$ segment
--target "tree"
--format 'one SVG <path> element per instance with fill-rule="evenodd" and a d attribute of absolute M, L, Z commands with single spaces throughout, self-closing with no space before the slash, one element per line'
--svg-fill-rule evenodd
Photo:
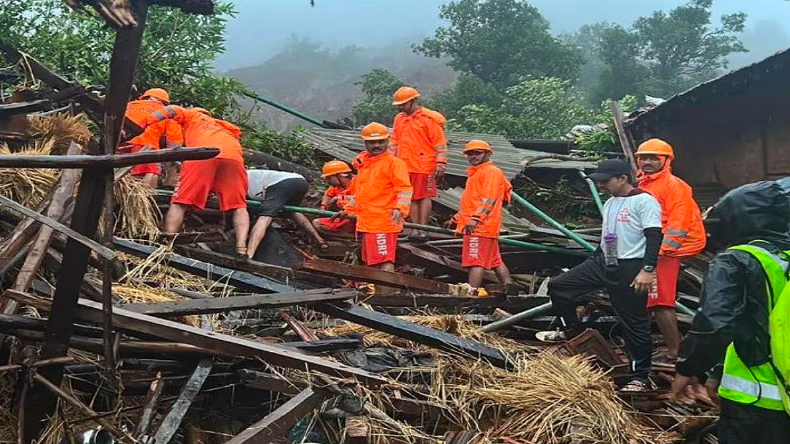
<path fill-rule="evenodd" d="M 721 16 L 722 27 L 713 29 L 711 22 L 713 0 L 693 0 L 687 4 L 678 7 L 667 13 L 658 10 L 649 17 L 639 18 L 634 24 L 634 30 L 643 45 L 643 57 L 647 60 L 652 72 L 656 89 L 665 95 L 678 92 L 678 80 L 682 89 L 715 76 L 719 70 L 728 67 L 727 56 L 733 52 L 747 52 L 737 35 L 743 32 L 746 14 L 742 12 Z"/>
<path fill-rule="evenodd" d="M 364 94 L 364 98 L 353 106 L 353 116 L 357 125 L 363 125 L 372 122 L 379 122 L 386 125 L 391 125 L 398 110 L 392 103 L 392 99 L 393 95 L 398 88 L 404 85 L 402 81 L 389 71 L 385 69 L 378 68 L 370 71 L 362 76 L 360 81 L 355 82 L 355 85 L 359 86 Z"/>
<path fill-rule="evenodd" d="M 141 90 L 151 87 L 164 86 L 169 89 L 176 102 L 186 105 L 199 105 L 223 116 L 239 110 L 233 94 L 245 88 L 238 81 L 215 74 L 211 65 L 215 57 L 224 50 L 224 32 L 228 18 L 235 16 L 232 3 L 218 1 L 215 16 L 202 16 L 187 14 L 172 8 L 153 7 L 149 12 L 136 77 L 136 86 Z M 10 0 L 10 4 L 0 9 L 0 38 L 39 59 L 57 72 L 85 84 L 106 84 L 115 31 L 105 28 L 103 21 L 94 16 L 76 14 L 62 3 L 49 0 Z"/>
<path fill-rule="evenodd" d="M 576 124 L 591 123 L 595 114 L 584 106 L 578 93 L 572 87 L 572 81 L 555 78 L 526 78 L 517 84 L 507 89 L 501 106 L 497 108 L 486 105 L 473 104 L 462 107 L 455 121 L 450 122 L 451 127 L 459 130 L 498 134 L 511 138 L 529 138 L 554 139 L 562 137 Z"/>
<path fill-rule="evenodd" d="M 575 79 L 584 60 L 577 50 L 553 37 L 549 31 L 549 23 L 539 12 L 537 8 L 522 0 L 456 0 L 440 7 L 440 18 L 449 22 L 449 26 L 438 28 L 433 37 L 427 38 L 419 45 L 414 48 L 415 52 L 431 57 L 449 57 L 453 59 L 447 64 L 461 73 L 473 75 L 500 89 L 515 85 L 523 75 L 531 75 L 536 77 L 549 76 L 565 79 Z"/>
<path fill-rule="evenodd" d="M 610 27 L 601 34 L 601 55 L 608 67 L 602 72 L 598 88 L 599 97 L 616 98 L 625 93 L 639 92 L 665 97 L 678 93 L 698 83 L 711 79 L 728 66 L 727 55 L 746 51 L 738 36 L 743 31 L 746 15 L 742 12 L 721 16 L 721 27 L 715 28 L 712 24 L 712 0 L 693 0 L 668 12 L 658 11 L 647 17 L 638 18 L 630 30 L 615 25 Z"/>

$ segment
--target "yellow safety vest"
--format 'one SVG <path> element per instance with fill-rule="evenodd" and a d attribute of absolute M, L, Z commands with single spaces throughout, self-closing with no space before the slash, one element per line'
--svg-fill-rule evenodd
<path fill-rule="evenodd" d="M 784 410 L 781 389 L 769 357 L 769 361 L 758 366 L 748 367 L 739 357 L 732 342 L 727 348 L 722 379 L 719 388 L 719 395 L 723 398 L 739 403 L 752 405 L 771 410 Z M 767 276 L 766 287 L 766 292 L 768 296 L 768 316 L 771 312 L 788 281 L 787 275 L 788 261 L 765 249 L 753 244 L 733 246 L 729 249 L 748 252 L 760 262 Z"/>

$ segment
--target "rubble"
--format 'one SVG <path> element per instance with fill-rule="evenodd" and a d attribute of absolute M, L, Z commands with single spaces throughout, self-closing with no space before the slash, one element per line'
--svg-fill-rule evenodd
<path fill-rule="evenodd" d="M 223 253 L 230 237 L 216 208 L 191 214 L 190 232 L 161 243 L 157 221 L 168 202 L 166 189 L 153 193 L 123 174 L 123 167 L 145 162 L 210 157 L 216 150 L 203 148 L 118 155 L 103 150 L 83 121 L 90 118 L 101 129 L 104 115 L 118 109 L 119 97 L 101 97 L 58 76 L 28 56 L 25 60 L 44 85 L 24 90 L 24 100 L 0 104 L 0 179 L 0 253 L 3 281 L 0 357 L 0 442 L 78 443 L 86 433 L 123 442 L 246 443 L 282 442 L 421 443 L 667 443 L 693 439 L 716 442 L 710 431 L 716 417 L 711 401 L 699 392 L 688 406 L 669 403 L 667 391 L 672 372 L 655 368 L 658 390 L 637 395 L 620 394 L 614 389 L 626 366 L 615 319 L 605 296 L 597 294 L 586 303 L 584 321 L 590 330 L 564 346 L 547 347 L 534 341 L 534 331 L 547 328 L 545 282 L 587 255 L 585 247 L 597 242 L 596 233 L 544 227 L 512 214 L 505 219 L 510 236 L 502 251 L 520 287 L 514 290 L 488 285 L 487 296 L 468 295 L 458 283 L 464 280 L 456 242 L 448 231 L 435 228 L 429 243 L 402 245 L 396 274 L 354 264 L 355 242 L 340 242 L 324 253 L 306 252 L 297 232 L 284 223 L 269 233 L 257 258 L 243 263 Z M 694 309 L 706 260 L 697 257 L 684 271 L 683 302 Z M 496 332 L 486 326 L 527 309 L 533 315 Z M 325 141 L 318 150 L 340 157 L 349 149 Z M 458 190 L 449 190 L 438 199 L 449 211 L 457 202 Z M 302 168 L 266 155 L 249 154 L 250 160 Z M 115 184 L 113 208 L 105 207 L 105 181 Z M 5 131 L 9 120 L 25 122 L 23 131 Z M 11 64 L 19 61 L 19 52 L 1 45 Z M 394 296 L 375 294 L 383 286 L 399 289 Z M 167 1 L 149 3 L 184 7 L 191 2 Z M 551 158 L 550 168 L 562 169 L 563 157 Z M 687 328 L 691 319 L 680 315 L 681 328 Z M 99 8 L 107 2 L 84 2 Z M 105 9 L 101 17 L 117 17 Z"/>

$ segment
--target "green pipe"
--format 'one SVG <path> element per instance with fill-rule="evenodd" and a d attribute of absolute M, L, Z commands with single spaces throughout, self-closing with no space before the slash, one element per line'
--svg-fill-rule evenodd
<path fill-rule="evenodd" d="M 321 127 L 325 127 L 323 122 L 292 109 L 271 100 L 267 99 L 261 97 L 256 94 L 248 92 L 242 92 L 241 94 L 248 97 L 276 108 L 294 116 L 302 119 L 313 124 Z"/>
<path fill-rule="evenodd" d="M 684 305 L 678 301 L 676 301 L 676 311 L 681 313 L 687 315 L 694 317 L 696 313 L 696 312 L 689 308 Z"/>
<path fill-rule="evenodd" d="M 600 214 L 603 216 L 603 205 L 601 197 L 593 180 L 588 177 L 581 169 L 578 172 L 581 178 L 587 183 Z"/>
<path fill-rule="evenodd" d="M 573 232 L 558 222 L 542 211 L 526 199 L 514 192 L 510 192 L 513 199 L 520 204 L 534 213 L 559 230 L 569 238 L 573 240 L 591 252 L 595 251 L 596 248 L 583 239 L 577 234 Z"/>
<path fill-rule="evenodd" d="M 573 255 L 589 256 L 586 252 L 559 247 L 515 240 L 511 239 L 505 239 L 499 238 L 500 244 L 526 248 L 549 252 Z M 292 206 L 284 206 L 282 211 L 291 212 L 296 212 L 326 217 L 331 217 L 338 213 L 311 208 Z M 458 234 L 453 231 L 433 226 L 411 223 L 405 223 L 405 227 L 415 229 L 444 234 L 453 235 Z"/>

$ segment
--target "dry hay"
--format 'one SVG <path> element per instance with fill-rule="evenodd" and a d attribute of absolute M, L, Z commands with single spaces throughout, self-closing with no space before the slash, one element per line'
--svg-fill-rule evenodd
<path fill-rule="evenodd" d="M 30 207 L 35 207 L 43 200 L 59 177 L 59 171 L 54 169 L 1 168 L 0 169 L 0 194 L 24 205 Z M 24 156 L 39 155 L 50 155 L 56 143 L 51 139 L 33 141 L 22 150 L 12 153 L 16 155 Z M 12 154 L 10 147 L 3 143 L 0 147 L 0 155 Z"/>
<path fill-rule="evenodd" d="M 145 259 L 119 252 L 119 258 L 128 264 L 129 270 L 119 281 L 122 283 L 137 287 L 144 285 L 151 287 L 164 289 L 179 288 L 205 294 L 220 291 L 223 296 L 229 294 L 234 288 L 219 282 L 212 282 L 192 274 L 180 271 L 166 265 L 165 260 L 172 252 L 172 248 L 166 245 L 160 247 Z"/>
<path fill-rule="evenodd" d="M 33 116 L 29 117 L 29 132 L 32 138 L 42 140 L 46 140 L 53 144 L 52 154 L 66 154 L 71 142 L 74 142 L 83 147 L 87 146 L 90 140 L 93 135 L 88 127 L 83 122 L 83 118 L 82 114 L 72 116 L 67 113 L 58 113 L 53 115 L 41 116 Z"/>
<path fill-rule="evenodd" d="M 434 402 L 444 406 L 452 421 L 464 430 L 477 430 L 493 441 L 505 437 L 523 440 L 532 443 L 558 444 L 572 442 L 603 444 L 658 444 L 672 442 L 676 437 L 650 428 L 642 424 L 618 397 L 611 379 L 604 373 L 594 367 L 587 358 L 580 356 L 565 358 L 549 353 L 543 353 L 533 358 L 520 360 L 515 371 L 511 372 L 482 363 L 470 365 L 468 360 L 441 360 L 435 374 L 431 395 Z"/>
<path fill-rule="evenodd" d="M 460 315 L 418 315 L 414 316 L 399 316 L 402 320 L 459 336 L 466 339 L 473 340 L 509 353 L 525 353 L 538 350 L 515 341 L 498 335 L 481 332 L 479 326 Z M 370 328 L 349 323 L 342 325 L 325 329 L 324 333 L 331 336 L 347 336 L 353 334 L 363 334 L 365 345 L 370 346 L 376 345 L 395 346 L 410 349 L 425 349 L 422 345 Z"/>
<path fill-rule="evenodd" d="M 17 415 L 12 413 L 16 408 L 13 403 L 16 398 L 16 388 L 19 374 L 15 371 L 7 371 L 0 374 L 0 443 L 4 444 L 9 443 L 17 443 Z"/>
<path fill-rule="evenodd" d="M 161 215 L 153 196 L 153 190 L 141 181 L 127 175 L 115 182 L 113 192 L 115 201 L 119 207 L 114 231 L 130 238 L 153 240 L 159 235 L 159 222 Z"/>
<path fill-rule="evenodd" d="M 113 284 L 113 294 L 124 304 L 154 303 L 167 302 L 185 299 L 181 296 L 161 288 L 155 288 L 147 286 L 132 286 L 121 284 Z M 201 316 L 195 315 L 179 317 L 178 320 L 183 323 L 195 327 L 201 327 Z M 208 317 L 212 324 L 216 324 L 217 315 Z"/>

